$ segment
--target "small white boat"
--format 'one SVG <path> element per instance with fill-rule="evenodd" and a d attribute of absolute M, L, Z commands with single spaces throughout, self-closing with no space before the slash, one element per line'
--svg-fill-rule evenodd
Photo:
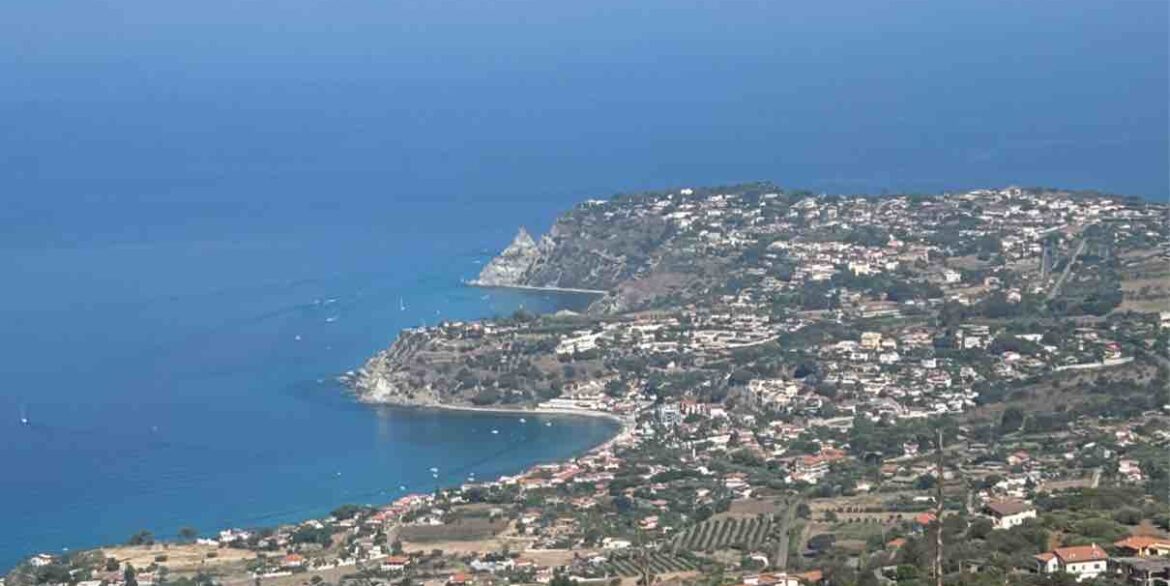
<path fill-rule="evenodd" d="M 499 430 L 497 429 L 492 429 L 491 432 L 493 435 L 497 435 L 499 434 Z"/>
<path fill-rule="evenodd" d="M 406 486 L 404 485 L 399 485 L 398 489 L 401 491 L 405 491 L 406 490 Z"/>
<path fill-rule="evenodd" d="M 302 338 L 299 334 L 294 336 L 294 340 L 297 341 L 301 341 L 302 339 Z"/>
<path fill-rule="evenodd" d="M 22 406 L 20 409 L 20 423 L 26 426 L 30 424 L 30 420 L 27 415 L 26 409 Z"/>
<path fill-rule="evenodd" d="M 330 316 L 325 319 L 326 324 L 327 323 L 332 323 L 337 321 L 337 317 L 335 316 Z"/>
<path fill-rule="evenodd" d="M 429 470 L 433 473 L 437 473 L 439 469 L 436 467 L 431 467 Z"/>
<path fill-rule="evenodd" d="M 400 311 L 405 311 L 406 309 L 403 298 L 401 297 L 400 296 L 399 303 L 400 307 Z"/>
<path fill-rule="evenodd" d="M 552 426 L 552 422 L 546 422 L 546 427 L 550 427 Z"/>
<path fill-rule="evenodd" d="M 519 420 L 520 423 L 526 423 L 526 419 L 522 417 Z"/>

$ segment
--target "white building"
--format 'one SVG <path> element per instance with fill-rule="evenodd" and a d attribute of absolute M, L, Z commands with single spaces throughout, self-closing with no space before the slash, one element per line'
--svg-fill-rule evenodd
<path fill-rule="evenodd" d="M 1022 524 L 1028 519 L 1034 519 L 1037 515 L 1035 508 L 1031 505 L 1021 501 L 1008 500 L 1004 501 L 991 502 L 985 505 L 984 512 L 992 521 L 995 529 L 1009 529 Z"/>
<path fill-rule="evenodd" d="M 1038 567 L 1038 571 L 1042 573 L 1056 573 L 1061 572 L 1072 574 L 1077 581 L 1093 578 L 1105 572 L 1109 557 L 1107 553 L 1096 544 L 1085 546 L 1077 546 L 1060 548 L 1034 556 Z"/>

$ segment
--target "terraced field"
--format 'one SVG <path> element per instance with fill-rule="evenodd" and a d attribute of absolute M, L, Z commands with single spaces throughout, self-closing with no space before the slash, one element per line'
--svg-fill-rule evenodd
<path fill-rule="evenodd" d="M 671 573 L 691 571 L 697 569 L 697 564 L 689 554 L 677 554 L 654 552 L 649 554 L 648 563 L 651 571 L 656 575 Z M 625 577 L 639 576 L 641 560 L 636 554 L 614 554 L 606 565 L 611 575 L 617 575 Z"/>
<path fill-rule="evenodd" d="M 772 515 L 759 515 L 751 518 L 727 518 L 710 520 L 690 528 L 678 535 L 672 542 L 675 551 L 705 551 L 731 548 L 745 550 L 757 548 L 770 537 L 775 526 Z"/>

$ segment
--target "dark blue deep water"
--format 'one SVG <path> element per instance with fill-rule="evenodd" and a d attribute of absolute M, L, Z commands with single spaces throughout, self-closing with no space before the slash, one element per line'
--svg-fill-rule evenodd
<path fill-rule="evenodd" d="M 501 416 L 376 411 L 349 402 L 329 381 L 393 339 L 400 328 L 442 318 L 471 318 L 526 307 L 546 310 L 575 301 L 470 290 L 458 285 L 522 223 L 539 231 L 573 202 L 621 190 L 766 179 L 788 186 L 840 192 L 926 191 L 1012 184 L 1093 188 L 1159 199 L 1168 195 L 1167 5 L 1164 0 L 1028 2 L 993 0 L 918 2 L 475 1 L 201 2 L 6 0 L 0 8 L 0 521 L 0 568 L 32 552 L 118 541 L 144 526 L 165 537 L 184 524 L 209 532 L 224 526 L 262 524 L 321 514 L 339 503 L 388 501 L 399 484 L 426 489 L 434 465 L 451 484 L 471 470 L 485 478 L 579 451 L 609 436 L 604 422 L 559 420 L 555 427 L 527 426 Z M 34 425 L 16 423 L 23 410 Z"/>

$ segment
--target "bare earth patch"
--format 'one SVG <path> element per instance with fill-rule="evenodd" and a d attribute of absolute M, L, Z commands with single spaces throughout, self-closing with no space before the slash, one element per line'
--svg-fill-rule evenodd
<path fill-rule="evenodd" d="M 137 568 L 143 568 L 153 563 L 157 563 L 173 572 L 214 571 L 222 567 L 240 563 L 256 558 L 256 554 L 246 550 L 224 548 L 208 545 L 190 545 L 167 544 L 150 546 L 130 546 L 106 548 L 102 549 L 102 554 L 106 557 L 112 557 L 123 563 L 128 562 Z M 159 556 L 165 556 L 165 561 L 155 562 Z"/>

